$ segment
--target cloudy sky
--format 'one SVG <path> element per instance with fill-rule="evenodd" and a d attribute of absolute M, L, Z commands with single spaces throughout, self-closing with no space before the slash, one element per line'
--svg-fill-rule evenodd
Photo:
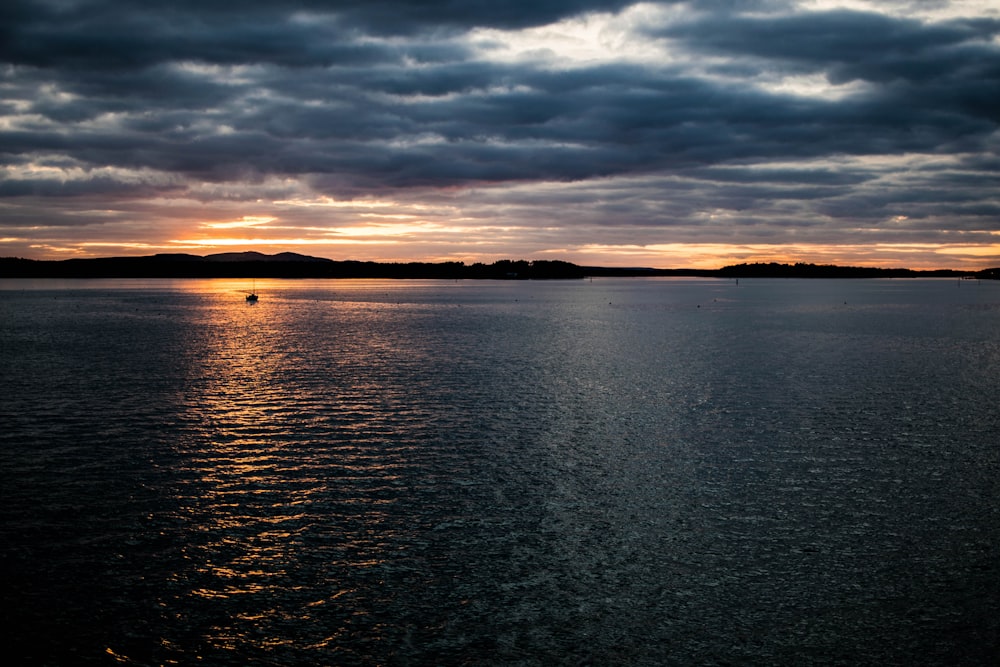
<path fill-rule="evenodd" d="M 297 252 L 336 259 L 494 261 L 498 259 L 554 259 L 611 266 L 714 267 L 745 261 L 789 261 L 920 268 L 981 268 L 1000 264 L 1000 7 L 995 0 L 732 0 L 633 2 L 626 0 L 169 0 L 5 0 L 0 6 L 0 256 L 47 258 L 245 250 Z"/>

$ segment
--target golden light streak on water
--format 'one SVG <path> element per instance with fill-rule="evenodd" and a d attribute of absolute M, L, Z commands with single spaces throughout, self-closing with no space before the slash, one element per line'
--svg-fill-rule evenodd
<path fill-rule="evenodd" d="M 14 631 L 7 647 L 29 664 L 192 664 L 572 664 L 750 664 L 908 664 L 985 664 L 997 632 L 997 515 L 983 499 L 997 497 L 997 459 L 998 296 L 990 280 L 956 289 L 955 281 L 638 280 L 545 282 L 259 281 L 257 306 L 243 302 L 244 281 L 88 281 L 81 286 L 0 290 L 0 372 L 10 391 L 0 393 L 0 461 L 9 473 L 0 487 L 0 534 Z"/>

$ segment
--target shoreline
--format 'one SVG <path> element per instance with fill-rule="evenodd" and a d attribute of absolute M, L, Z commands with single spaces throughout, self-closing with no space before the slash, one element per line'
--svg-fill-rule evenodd
<path fill-rule="evenodd" d="M 66 279 L 113 278 L 287 278 L 337 279 L 341 278 L 547 280 L 583 279 L 595 277 L 696 277 L 719 278 L 913 278 L 1000 279 L 1000 268 L 988 268 L 973 272 L 950 269 L 923 270 L 841 266 L 834 265 L 762 263 L 732 265 L 716 269 L 665 269 L 638 267 L 606 267 L 582 266 L 558 260 L 502 260 L 491 264 L 454 262 L 430 263 L 386 263 L 350 260 L 332 260 L 289 254 L 269 256 L 258 253 L 232 253 L 205 257 L 191 255 L 164 255 L 56 260 L 37 260 L 18 258 L 0 258 L 0 278 L 62 278 Z"/>

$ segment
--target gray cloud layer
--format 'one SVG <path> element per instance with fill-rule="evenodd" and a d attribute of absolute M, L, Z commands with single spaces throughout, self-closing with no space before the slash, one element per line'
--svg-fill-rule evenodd
<path fill-rule="evenodd" d="M 121 0 L 6 2 L 0 12 L 0 163 L 11 177 L 0 181 L 0 199 L 17 204 L 3 215 L 8 226 L 35 221 L 47 198 L 197 196 L 191 184 L 263 183 L 270 178 L 293 178 L 322 194 L 344 198 L 373 193 L 615 178 L 663 179 L 643 195 L 625 194 L 600 225 L 697 223 L 694 213 L 710 204 L 751 223 L 754 209 L 769 217 L 775 236 L 797 219 L 807 234 L 817 219 L 850 221 L 849 227 L 894 216 L 934 221 L 925 228 L 909 222 L 910 236 L 965 232 L 980 243 L 1000 229 L 997 189 L 1000 70 L 1000 19 L 971 16 L 931 22 L 860 11 L 764 12 L 746 14 L 725 10 L 728 3 L 675 4 L 678 13 L 635 34 L 679 57 L 655 63 L 637 60 L 556 66 L 540 53 L 537 60 L 487 58 L 491 45 L 470 39 L 472 28 L 522 29 L 596 11 L 618 12 L 631 3 L 593 0 L 508 3 L 470 1 L 246 2 L 235 12 L 229 2 L 132 3 Z M 811 77 L 851 89 L 840 95 L 806 95 L 771 84 L 782 77 Z M 901 169 L 898 162 L 911 154 L 926 157 Z M 78 170 L 73 180 L 51 176 L 59 170 Z"/>

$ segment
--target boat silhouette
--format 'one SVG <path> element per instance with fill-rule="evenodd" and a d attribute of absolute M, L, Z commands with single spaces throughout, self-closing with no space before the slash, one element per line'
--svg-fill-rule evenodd
<path fill-rule="evenodd" d="M 256 303 L 259 297 L 256 293 L 255 288 L 255 280 L 254 282 L 251 291 L 246 294 L 245 299 L 246 303 Z"/>

